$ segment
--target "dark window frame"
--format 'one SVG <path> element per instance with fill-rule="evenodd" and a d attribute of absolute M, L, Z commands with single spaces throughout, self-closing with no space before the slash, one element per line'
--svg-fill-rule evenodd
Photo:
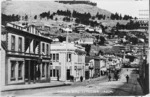
<path fill-rule="evenodd" d="M 14 80 L 15 78 L 15 73 L 16 61 L 11 61 L 11 80 Z"/>
<path fill-rule="evenodd" d="M 56 62 L 60 61 L 59 60 L 59 53 L 57 53 L 56 56 Z"/>
<path fill-rule="evenodd" d="M 18 78 L 20 79 L 21 78 L 22 80 L 22 74 L 23 68 L 22 70 L 23 62 L 24 61 L 19 61 L 18 64 L 19 62 L 18 67 Z"/>
<path fill-rule="evenodd" d="M 42 63 L 42 77 L 45 77 L 45 63 Z"/>
<path fill-rule="evenodd" d="M 21 52 L 22 52 L 22 45 L 23 41 L 22 43 L 22 39 L 23 38 L 19 37 L 18 44 L 18 51 Z"/>

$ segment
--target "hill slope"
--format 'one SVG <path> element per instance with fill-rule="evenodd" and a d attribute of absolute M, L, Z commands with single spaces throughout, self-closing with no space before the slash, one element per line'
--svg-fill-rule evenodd
<path fill-rule="evenodd" d="M 48 11 L 52 12 L 56 12 L 58 10 L 67 10 L 67 9 L 71 11 L 73 10 L 77 11 L 81 13 L 86 13 L 84 12 L 88 13 L 88 12 L 92 14 L 90 15 L 94 15 L 98 13 L 97 12 L 101 13 L 99 14 L 103 14 L 107 16 L 110 16 L 111 12 L 107 11 L 103 9 L 101 9 L 95 6 L 92 6 L 84 4 L 68 5 L 70 4 L 63 4 L 52 1 L 3 1 L 2 4 L 2 13 L 8 15 L 15 14 L 22 15 L 29 14 L 34 15 L 38 15 L 43 12 L 48 12 Z"/>

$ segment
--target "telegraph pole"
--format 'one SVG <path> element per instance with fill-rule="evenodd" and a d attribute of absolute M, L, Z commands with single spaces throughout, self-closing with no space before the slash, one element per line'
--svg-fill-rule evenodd
<path fill-rule="evenodd" d="M 148 68 L 148 78 L 149 82 L 148 84 L 149 88 L 148 86 L 149 92 L 150 94 L 150 76 L 149 78 L 150 74 L 150 68 L 149 64 L 150 64 L 149 60 L 150 56 L 150 12 L 149 13 L 149 18 L 148 31 L 149 35 L 148 33 L 149 37 L 148 38 L 149 41 L 148 44 L 149 42 L 148 47 L 148 56 L 147 60 Z M 150 7 L 149 6 L 149 11 L 150 11 Z"/>

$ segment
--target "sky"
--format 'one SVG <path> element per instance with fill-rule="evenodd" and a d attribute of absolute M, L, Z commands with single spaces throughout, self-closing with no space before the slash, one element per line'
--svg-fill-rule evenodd
<path fill-rule="evenodd" d="M 96 2 L 97 4 L 97 5 L 99 8 L 107 10 L 113 13 L 117 13 L 116 12 L 121 14 L 123 15 L 128 14 L 126 15 L 130 15 L 134 17 L 135 17 L 135 16 L 139 18 L 139 10 L 148 10 L 149 8 L 149 0 L 91 0 L 89 1 Z M 28 1 L 26 0 L 11 0 L 14 1 Z M 31 0 L 34 1 L 43 1 L 41 0 Z M 55 1 L 53 0 L 43 0 L 46 1 Z M 146 14 L 149 14 L 149 11 L 147 11 Z"/>
<path fill-rule="evenodd" d="M 111 12 L 115 13 L 117 13 L 115 12 L 120 13 L 124 15 L 126 14 L 128 15 L 139 17 L 139 10 L 144 10 L 148 10 L 149 8 L 149 0 L 92 0 L 90 1 L 97 2 L 97 6 L 100 8 L 105 9 Z M 147 11 L 147 15 L 149 12 Z"/>

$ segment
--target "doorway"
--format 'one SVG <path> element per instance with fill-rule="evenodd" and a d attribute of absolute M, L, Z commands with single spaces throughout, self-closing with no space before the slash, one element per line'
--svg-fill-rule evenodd
<path fill-rule="evenodd" d="M 70 80 L 70 69 L 67 69 L 67 80 Z"/>
<path fill-rule="evenodd" d="M 32 60 L 25 60 L 25 82 L 34 82 L 35 78 L 35 74 L 36 68 L 35 67 L 36 61 Z"/>

